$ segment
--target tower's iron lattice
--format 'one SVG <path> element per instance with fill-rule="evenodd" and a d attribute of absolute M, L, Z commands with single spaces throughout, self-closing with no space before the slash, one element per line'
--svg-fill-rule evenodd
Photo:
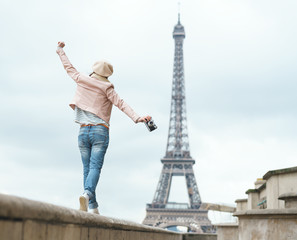
<path fill-rule="evenodd" d="M 185 38 L 184 26 L 180 24 L 180 16 L 178 16 L 178 23 L 174 26 L 173 36 L 175 43 L 174 65 L 173 72 L 172 93 L 170 115 L 168 138 L 165 157 L 161 159 L 163 166 L 155 194 L 152 203 L 147 205 L 146 209 L 147 213 L 145 218 L 143 224 L 165 228 L 172 226 L 187 226 L 189 231 L 198 232 L 212 232 L 212 227 L 208 217 L 208 211 L 200 208 L 202 204 L 195 177 L 193 170 L 193 166 L 196 161 L 191 157 L 190 152 L 187 125 L 185 89 L 184 72 L 183 49 L 183 41 Z M 185 176 L 188 193 L 189 203 L 172 203 L 168 202 L 172 179 L 173 176 Z"/>

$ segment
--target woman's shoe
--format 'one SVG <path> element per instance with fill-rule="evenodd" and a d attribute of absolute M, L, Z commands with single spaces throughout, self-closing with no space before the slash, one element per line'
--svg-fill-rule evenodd
<path fill-rule="evenodd" d="M 98 208 L 93 208 L 95 209 L 91 209 L 92 213 L 100 215 L 99 214 Z"/>
<path fill-rule="evenodd" d="M 80 209 L 79 210 L 87 212 L 88 210 L 89 201 L 89 197 L 85 192 L 83 195 L 79 197 L 80 207 Z"/>

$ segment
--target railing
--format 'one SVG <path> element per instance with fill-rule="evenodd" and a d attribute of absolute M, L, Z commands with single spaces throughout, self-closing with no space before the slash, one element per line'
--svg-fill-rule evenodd
<path fill-rule="evenodd" d="M 185 203 L 167 203 L 165 207 L 167 209 L 189 209 L 189 204 Z"/>

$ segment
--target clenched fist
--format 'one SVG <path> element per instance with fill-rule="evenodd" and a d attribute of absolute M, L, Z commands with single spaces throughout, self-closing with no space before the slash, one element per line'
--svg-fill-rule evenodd
<path fill-rule="evenodd" d="M 65 43 L 63 42 L 58 42 L 58 47 L 64 48 L 63 47 L 65 46 Z"/>

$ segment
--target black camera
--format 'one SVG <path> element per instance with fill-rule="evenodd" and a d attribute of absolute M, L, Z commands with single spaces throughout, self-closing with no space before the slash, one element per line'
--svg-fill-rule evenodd
<path fill-rule="evenodd" d="M 157 127 L 152 119 L 150 121 L 146 122 L 145 123 L 146 126 L 150 132 L 156 129 L 157 129 Z"/>

